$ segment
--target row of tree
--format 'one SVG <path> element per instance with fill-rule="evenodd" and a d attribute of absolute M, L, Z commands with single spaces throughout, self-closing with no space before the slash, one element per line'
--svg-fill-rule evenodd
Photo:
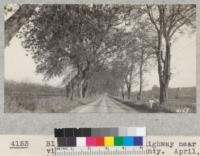
<path fill-rule="evenodd" d="M 99 94 L 105 92 L 116 95 L 120 94 L 124 97 L 126 91 L 128 98 L 130 98 L 133 85 L 139 83 L 139 88 L 138 99 L 142 99 L 143 82 L 144 80 L 143 76 L 153 65 L 157 65 L 159 78 L 160 90 L 160 104 L 166 103 L 168 96 L 168 88 L 171 76 L 170 66 L 171 58 L 171 47 L 177 32 L 184 32 L 188 26 L 195 28 L 196 9 L 195 5 L 21 5 L 17 11 L 5 22 L 5 35 L 6 47 L 11 39 L 15 34 L 22 40 L 22 44 L 31 54 L 37 66 L 36 72 L 43 74 L 46 80 L 56 76 L 63 76 L 63 82 L 66 86 L 67 94 L 72 100 L 74 95 L 79 96 L 82 98 L 88 95 Z M 17 24 L 18 26 L 12 28 L 12 24 Z"/>

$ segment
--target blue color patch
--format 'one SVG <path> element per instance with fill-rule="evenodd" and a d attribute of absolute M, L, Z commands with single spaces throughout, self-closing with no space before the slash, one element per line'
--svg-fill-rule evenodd
<path fill-rule="evenodd" d="M 143 137 L 134 137 L 134 146 L 143 146 Z"/>
<path fill-rule="evenodd" d="M 123 140 L 124 146 L 134 146 L 134 137 L 124 137 Z"/>

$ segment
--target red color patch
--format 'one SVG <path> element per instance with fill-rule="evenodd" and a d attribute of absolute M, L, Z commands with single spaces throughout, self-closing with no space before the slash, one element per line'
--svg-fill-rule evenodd
<path fill-rule="evenodd" d="M 96 137 L 96 146 L 104 146 L 104 137 Z"/>

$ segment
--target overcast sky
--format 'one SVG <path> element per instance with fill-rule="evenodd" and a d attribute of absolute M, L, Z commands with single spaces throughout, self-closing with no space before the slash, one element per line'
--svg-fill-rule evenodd
<path fill-rule="evenodd" d="M 171 64 L 172 72 L 172 78 L 170 82 L 170 87 L 185 87 L 196 86 L 196 34 L 192 34 L 192 35 L 188 33 L 180 36 L 178 40 L 173 44 L 172 51 L 172 66 Z M 8 80 L 25 81 L 43 84 L 45 83 L 53 86 L 60 85 L 62 80 L 59 78 L 52 79 L 49 81 L 42 81 L 43 77 L 41 74 L 36 74 L 35 71 L 36 66 L 33 60 L 30 55 L 26 56 L 27 52 L 21 45 L 20 40 L 14 37 L 11 41 L 9 46 L 5 48 L 5 54 L 4 52 L 5 60 L 5 78 Z M 158 79 L 157 66 L 149 73 L 145 75 L 144 89 L 150 89 L 154 85 L 158 85 Z"/>

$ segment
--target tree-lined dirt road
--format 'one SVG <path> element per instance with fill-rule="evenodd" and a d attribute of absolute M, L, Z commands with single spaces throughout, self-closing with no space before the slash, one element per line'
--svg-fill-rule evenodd
<path fill-rule="evenodd" d="M 111 98 L 106 95 L 104 95 L 100 97 L 100 98 L 93 102 L 76 108 L 69 112 L 72 113 L 80 113 L 78 112 L 87 113 L 93 113 L 91 112 L 98 113 L 106 113 L 110 112 L 110 113 L 127 112 L 138 113 L 138 111 L 137 111 L 131 107 L 125 105 Z"/>

